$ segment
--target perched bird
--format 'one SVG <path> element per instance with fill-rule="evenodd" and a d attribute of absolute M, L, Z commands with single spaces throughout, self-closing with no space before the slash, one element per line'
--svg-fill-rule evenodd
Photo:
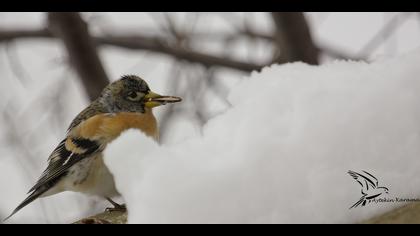
<path fill-rule="evenodd" d="M 361 188 L 362 197 L 354 204 L 350 207 L 350 209 L 356 207 L 360 205 L 365 206 L 367 202 L 369 202 L 377 197 L 378 197 L 384 193 L 388 194 L 389 190 L 388 188 L 384 187 L 379 187 L 378 183 L 378 179 L 369 173 L 363 170 L 364 174 L 361 174 L 350 170 L 349 169 L 348 174 L 352 177 L 361 185 L 362 189 Z"/>
<path fill-rule="evenodd" d="M 68 128 L 66 136 L 53 151 L 48 159 L 48 166 L 34 186 L 28 191 L 29 195 L 5 220 L 36 199 L 65 191 L 74 191 L 104 197 L 113 204 L 115 210 L 125 210 L 125 206 L 116 203 L 110 198 L 118 195 L 112 175 L 103 161 L 102 152 L 110 142 L 116 138 L 125 130 L 132 128 L 138 129 L 157 141 L 159 134 L 156 120 L 151 108 L 169 103 L 181 102 L 181 98 L 172 96 L 162 96 L 151 91 L 145 81 L 138 76 L 127 75 L 105 87 L 100 96 L 76 116 Z"/>

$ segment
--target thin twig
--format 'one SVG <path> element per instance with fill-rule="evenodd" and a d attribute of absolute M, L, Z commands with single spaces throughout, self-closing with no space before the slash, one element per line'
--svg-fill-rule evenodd
<path fill-rule="evenodd" d="M 170 70 L 167 87 L 168 87 L 167 92 L 172 93 L 173 93 L 184 98 L 185 98 L 184 94 L 179 93 L 181 75 L 182 65 L 178 65 L 178 63 L 174 62 Z M 168 129 L 170 121 L 173 116 L 175 112 L 174 110 L 176 106 L 169 106 L 163 113 L 159 122 L 160 137 L 159 140 L 160 143 L 165 143 L 167 136 Z M 182 104 L 178 104 L 181 105 L 182 107 Z"/>
<path fill-rule="evenodd" d="M 362 47 L 357 55 L 359 55 L 359 57 L 368 58 L 385 40 L 395 32 L 398 27 L 402 25 L 402 24 L 410 15 L 410 13 L 405 13 L 403 14 L 397 14 L 386 24 L 371 38 L 366 45 Z"/>
<path fill-rule="evenodd" d="M 10 67 L 10 68 L 12 72 L 21 84 L 25 87 L 27 83 L 30 79 L 29 74 L 28 74 L 20 61 L 20 58 L 16 50 L 15 44 L 12 44 L 12 42 L 8 42 L 6 45 L 5 50 L 6 48 L 6 53 Z"/>

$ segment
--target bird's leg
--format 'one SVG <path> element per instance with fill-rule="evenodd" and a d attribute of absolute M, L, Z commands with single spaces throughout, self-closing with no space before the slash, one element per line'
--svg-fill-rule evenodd
<path fill-rule="evenodd" d="M 126 205 L 124 204 L 119 204 L 114 201 L 110 198 L 106 197 L 106 200 L 110 202 L 113 206 L 113 208 L 106 208 L 105 210 L 109 212 L 116 211 L 120 211 L 124 212 L 128 209 L 126 209 Z"/>

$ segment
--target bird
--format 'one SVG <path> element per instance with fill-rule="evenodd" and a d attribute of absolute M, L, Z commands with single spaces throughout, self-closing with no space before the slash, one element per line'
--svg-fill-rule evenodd
<path fill-rule="evenodd" d="M 362 195 L 362 197 L 354 204 L 350 207 L 350 209 L 356 207 L 360 205 L 365 206 L 368 200 L 369 202 L 373 199 L 385 193 L 388 194 L 390 190 L 386 187 L 379 187 L 378 183 L 378 179 L 371 174 L 366 171 L 362 170 L 364 174 L 360 174 L 356 172 L 350 170 L 349 169 L 348 174 L 356 180 L 362 187 L 361 191 Z"/>
<path fill-rule="evenodd" d="M 37 199 L 66 191 L 73 191 L 102 197 L 109 201 L 114 207 L 108 210 L 126 210 L 125 206 L 114 202 L 111 198 L 120 195 L 116 188 L 112 174 L 104 163 L 102 153 L 110 142 L 116 139 L 125 130 L 134 128 L 139 130 L 156 141 L 160 138 L 156 119 L 152 112 L 152 108 L 170 103 L 180 102 L 182 98 L 174 96 L 163 96 L 151 91 L 148 85 L 141 77 L 134 75 L 125 75 L 117 80 L 107 85 L 96 99 L 76 116 L 68 127 L 65 137 L 52 152 L 48 158 L 48 165 L 37 181 L 29 191 L 27 196 L 4 221 L 8 219 L 30 203 Z"/>

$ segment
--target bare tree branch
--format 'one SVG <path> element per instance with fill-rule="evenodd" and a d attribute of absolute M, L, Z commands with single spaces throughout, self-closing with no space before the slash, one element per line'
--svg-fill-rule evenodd
<path fill-rule="evenodd" d="M 335 58 L 341 59 L 360 60 L 367 60 L 366 57 L 360 56 L 352 55 L 339 49 L 326 45 L 316 45 L 317 49 L 320 53 L 324 53 Z M 241 30 L 238 32 L 238 36 L 242 36 L 241 35 L 264 40 L 271 42 L 275 42 L 275 37 L 271 35 L 258 32 L 255 31 L 249 28 L 245 28 L 247 29 Z M 232 38 L 232 35 L 228 37 Z"/>
<path fill-rule="evenodd" d="M 108 35 L 106 36 L 91 36 L 94 42 L 99 45 L 103 45 L 114 46 L 128 49 L 139 50 L 146 50 L 158 53 L 162 53 L 173 57 L 177 59 L 183 60 L 194 63 L 199 63 L 207 67 L 218 66 L 249 72 L 261 69 L 264 65 L 255 64 L 206 54 L 183 48 L 172 47 L 165 39 L 158 37 L 151 37 L 132 35 L 134 36 L 118 36 Z M 39 37 L 46 38 L 53 38 L 54 36 L 47 30 L 28 30 L 6 31 L 0 30 L 0 42 L 19 39 Z M 81 40 L 79 38 L 75 41 Z"/>
<path fill-rule="evenodd" d="M 42 29 L 30 30 L 26 29 L 10 30 L 1 29 L 0 32 L 0 42 L 5 42 L 17 39 L 26 38 L 44 38 L 53 37 L 48 29 Z"/>
<path fill-rule="evenodd" d="M 67 49 L 67 52 L 71 63 L 75 68 L 83 84 L 90 99 L 92 100 L 98 97 L 103 89 L 109 82 L 108 76 L 106 74 L 96 50 L 95 41 L 90 36 L 87 25 L 83 20 L 78 13 L 72 13 L 68 12 L 64 13 L 48 13 L 49 28 L 54 36 L 62 40 Z"/>
<path fill-rule="evenodd" d="M 383 28 L 379 30 L 369 42 L 362 48 L 358 54 L 361 57 L 367 57 L 375 50 L 390 36 L 394 33 L 397 28 L 402 25 L 402 24 L 410 15 L 411 14 L 406 12 L 402 14 L 397 14 L 383 26 Z"/>
<path fill-rule="evenodd" d="M 302 61 L 311 64 L 318 64 L 318 50 L 314 44 L 310 32 L 310 30 L 303 13 L 301 12 L 273 12 L 272 17 L 276 27 L 276 34 L 275 34 L 277 45 L 281 53 L 280 58 L 276 60 L 282 62 L 285 60 L 290 61 Z"/>
<path fill-rule="evenodd" d="M 351 54 L 346 52 L 343 52 L 343 50 L 329 46 L 323 45 L 317 45 L 319 52 L 327 55 L 337 59 L 342 59 L 358 61 L 368 61 L 367 57 L 354 55 Z"/>
<path fill-rule="evenodd" d="M 23 86 L 26 86 L 26 82 L 30 80 L 30 78 L 24 67 L 21 62 L 20 58 L 17 52 L 14 44 L 7 43 L 6 46 L 6 54 L 8 57 L 10 68 L 12 72 L 18 80 Z"/>
<path fill-rule="evenodd" d="M 213 66 L 218 66 L 231 68 L 247 72 L 259 69 L 264 66 L 250 63 L 242 63 L 238 61 L 234 61 L 223 57 L 210 56 L 206 54 L 200 54 L 190 50 L 186 50 L 182 48 L 174 49 L 162 39 L 158 37 L 147 37 L 134 35 L 120 36 L 94 36 L 92 37 L 98 45 L 109 46 L 114 46 L 128 49 L 139 50 L 144 50 L 166 54 L 178 59 L 183 59 L 192 62 L 203 64 L 208 67 Z M 212 40 L 216 39 L 227 40 L 232 40 L 238 37 L 245 36 L 265 40 L 269 42 L 274 42 L 276 38 L 272 35 L 266 34 L 254 31 L 250 29 L 246 29 L 240 30 L 235 34 L 223 35 L 216 35 L 195 33 L 191 34 L 191 38 L 208 39 Z M 0 43 L 6 41 L 18 39 L 43 38 L 53 38 L 53 35 L 47 30 L 18 30 L 14 31 L 0 30 Z M 319 51 L 335 58 L 341 59 L 360 60 L 366 60 L 366 58 L 362 56 L 356 56 L 331 47 L 326 45 L 316 45 Z M 191 54 L 192 56 L 183 57 L 184 54 Z M 211 65 L 216 60 L 218 63 Z"/>
<path fill-rule="evenodd" d="M 275 43 L 275 36 L 266 33 L 262 33 L 254 30 L 250 28 L 246 28 L 244 29 L 238 29 L 237 32 L 228 34 L 214 34 L 202 32 L 198 33 L 191 34 L 191 38 L 193 38 L 196 40 L 211 40 L 209 41 L 219 40 L 225 42 L 231 42 L 235 40 L 238 40 L 244 37 L 248 37 L 252 38 L 266 41 L 270 43 Z M 367 60 L 366 57 L 353 55 L 338 48 L 335 48 L 328 45 L 316 45 L 317 49 L 318 49 L 319 53 L 324 53 L 332 57 L 340 59 L 361 60 Z"/>
<path fill-rule="evenodd" d="M 109 36 L 107 37 L 98 37 L 96 41 L 100 44 L 105 44 L 127 48 L 132 49 L 137 49 L 148 50 L 161 53 L 166 54 L 175 58 L 183 60 L 194 63 L 199 63 L 207 67 L 218 66 L 226 67 L 243 71 L 248 72 L 261 69 L 264 66 L 245 62 L 237 61 L 232 59 L 224 58 L 206 54 L 183 48 L 173 47 L 168 44 L 162 39 L 157 37 L 131 36 Z"/>
<path fill-rule="evenodd" d="M 27 179 L 32 179 L 34 175 L 35 160 L 36 160 L 33 153 L 30 149 L 28 144 L 24 141 L 25 134 L 22 134 L 21 125 L 23 125 L 16 122 L 16 118 L 13 113 L 11 109 L 5 109 L 2 115 L 2 121 L 7 129 L 5 133 L 8 141 L 8 145 L 13 146 L 18 154 L 17 162 L 21 167 L 26 178 Z M 46 215 L 46 210 L 45 205 L 42 201 L 40 207 L 43 215 Z M 9 104 L 12 105 L 12 103 Z"/>
<path fill-rule="evenodd" d="M 190 38 L 195 38 L 199 40 L 215 40 L 230 41 L 243 36 L 264 40 L 271 42 L 275 42 L 275 36 L 269 34 L 258 32 L 249 28 L 239 29 L 236 33 L 232 34 L 221 34 L 199 33 L 194 33 L 190 34 Z M 2 42 L 16 39 L 33 38 L 40 38 L 53 37 L 48 30 L 21 30 L 9 31 L 0 29 L 0 42 Z M 336 58 L 343 59 L 362 60 L 366 60 L 366 58 L 362 56 L 351 55 L 347 53 L 341 51 L 340 49 L 332 48 L 326 45 L 317 45 L 319 51 L 327 54 Z M 92 37 L 99 42 L 100 45 L 108 45 L 112 46 L 125 47 L 125 44 L 112 45 L 112 40 L 102 39 L 106 37 Z M 127 36 L 121 37 L 128 41 L 135 40 L 139 36 Z M 134 44 L 133 48 L 136 49 L 137 49 Z M 158 41 L 164 41 L 159 39 Z"/>
<path fill-rule="evenodd" d="M 180 89 L 181 72 L 183 68 L 183 64 L 177 65 L 177 63 L 173 63 L 169 74 L 171 78 L 168 82 L 167 87 L 171 89 L 170 93 L 177 94 L 185 98 L 184 93 L 185 95 L 185 91 L 179 91 Z M 176 112 L 176 106 L 171 106 L 164 110 L 162 115 L 159 121 L 159 129 L 160 133 L 159 142 L 161 143 L 165 143 L 168 135 L 168 128 L 173 117 Z"/>

